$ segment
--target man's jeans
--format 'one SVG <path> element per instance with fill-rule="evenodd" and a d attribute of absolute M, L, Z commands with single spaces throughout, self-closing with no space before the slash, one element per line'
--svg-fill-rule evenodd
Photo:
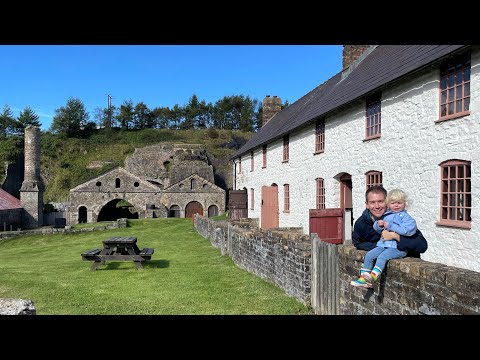
<path fill-rule="evenodd" d="M 383 271 L 385 267 L 388 260 L 398 258 L 402 258 L 407 255 L 407 251 L 401 251 L 396 248 L 385 248 L 377 246 L 373 249 L 367 252 L 365 256 L 364 266 L 363 267 L 367 269 L 372 270 L 374 266 L 375 259 L 377 259 L 375 266 L 379 268 Z"/>

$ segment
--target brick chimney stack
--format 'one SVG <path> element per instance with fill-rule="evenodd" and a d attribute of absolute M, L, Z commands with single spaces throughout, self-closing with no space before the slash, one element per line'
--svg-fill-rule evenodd
<path fill-rule="evenodd" d="M 263 105 L 262 123 L 262 127 L 266 125 L 268 121 L 270 121 L 272 117 L 276 114 L 281 111 L 281 99 L 276 96 L 270 97 L 270 95 L 266 95 L 266 96 L 263 100 L 262 107 Z"/>
<path fill-rule="evenodd" d="M 344 45 L 343 47 L 342 60 L 342 70 L 344 71 L 357 59 L 371 46 L 369 45 Z"/>

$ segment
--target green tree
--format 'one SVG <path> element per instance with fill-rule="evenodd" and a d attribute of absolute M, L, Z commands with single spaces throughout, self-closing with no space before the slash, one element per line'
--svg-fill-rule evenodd
<path fill-rule="evenodd" d="M 21 111 L 17 119 L 16 124 L 16 132 L 20 134 L 23 134 L 26 127 L 30 125 L 32 126 L 36 126 L 40 127 L 42 125 L 39 121 L 39 117 L 29 106 L 25 107 L 23 111 Z"/>
<path fill-rule="evenodd" d="M 134 107 L 133 102 L 130 98 L 129 100 L 125 100 L 121 106 L 119 111 L 116 117 L 120 125 L 121 129 L 126 130 L 132 125 L 133 127 L 134 111 Z"/>
<path fill-rule="evenodd" d="M 151 114 L 151 112 L 147 106 L 144 102 L 140 102 L 135 106 L 133 114 L 134 112 L 133 120 L 135 130 L 136 129 L 154 128 L 153 127 L 152 120 L 153 118 Z"/>
<path fill-rule="evenodd" d="M 78 137 L 82 135 L 82 131 L 89 121 L 89 115 L 83 103 L 80 99 L 71 97 L 67 101 L 66 106 L 55 109 L 56 114 L 53 119 L 50 129 L 51 132 L 67 136 L 68 137 Z"/>
<path fill-rule="evenodd" d="M 175 104 L 173 108 L 170 111 L 170 119 L 173 123 L 171 126 L 172 129 L 178 129 L 184 118 L 184 108 L 179 106 L 178 104 Z"/>
<path fill-rule="evenodd" d="M 13 115 L 13 113 L 11 109 L 8 105 L 4 105 L 4 107 L 2 113 L 0 113 L 0 139 L 4 139 L 8 136 L 13 134 L 16 124 L 15 119 Z"/>
<path fill-rule="evenodd" d="M 110 109 L 97 107 L 94 111 L 94 118 L 97 125 L 101 128 L 111 128 L 116 126 L 116 120 L 118 116 L 118 112 L 117 108 L 113 105 L 111 105 Z"/>

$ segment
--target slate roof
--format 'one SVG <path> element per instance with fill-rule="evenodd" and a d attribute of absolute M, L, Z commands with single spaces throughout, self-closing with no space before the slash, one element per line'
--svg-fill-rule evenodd
<path fill-rule="evenodd" d="M 3 210 L 22 208 L 22 206 L 20 200 L 16 198 L 4 190 L 0 188 L 0 211 Z"/>
<path fill-rule="evenodd" d="M 423 68 L 439 61 L 454 52 L 461 50 L 467 45 L 381 45 L 373 49 L 342 81 L 342 72 L 338 73 L 277 114 L 253 136 L 251 140 L 236 152 L 232 159 L 239 157 L 261 146 L 280 138 L 294 130 L 298 130 L 330 112 L 350 103 Z"/>

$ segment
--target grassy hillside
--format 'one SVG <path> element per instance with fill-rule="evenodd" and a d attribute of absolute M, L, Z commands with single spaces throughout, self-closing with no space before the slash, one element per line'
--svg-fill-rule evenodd
<path fill-rule="evenodd" d="M 45 181 L 46 188 L 44 196 L 44 202 L 58 202 L 67 201 L 70 189 L 117 166 L 123 166 L 125 158 L 137 148 L 160 143 L 193 144 L 203 144 L 206 148 L 217 175 L 224 180 L 227 186 L 231 184 L 231 167 L 228 161 L 229 157 L 240 147 L 251 138 L 252 133 L 227 130 L 185 130 L 151 129 L 128 131 L 104 129 L 96 131 L 89 139 L 64 138 L 48 133 L 41 133 L 41 173 Z M 12 142 L 1 142 L 0 147 L 0 160 L 1 174 L 0 183 L 3 182 L 5 161 L 11 161 L 15 152 L 23 152 L 21 141 L 18 147 L 18 140 L 16 150 Z M 102 162 L 103 166 L 91 169 L 86 167 L 94 161 Z"/>

